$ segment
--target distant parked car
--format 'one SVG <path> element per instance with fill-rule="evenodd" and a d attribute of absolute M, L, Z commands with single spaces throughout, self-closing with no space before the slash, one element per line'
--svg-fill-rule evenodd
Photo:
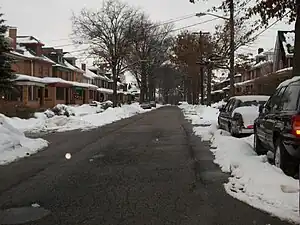
<path fill-rule="evenodd" d="M 146 103 L 142 103 L 140 104 L 141 108 L 146 109 L 151 109 L 152 107 L 150 103 L 148 102 L 144 102 Z"/>
<path fill-rule="evenodd" d="M 300 77 L 296 77 L 286 81 L 279 85 L 275 92 L 264 106 L 261 106 L 259 110 L 259 117 L 255 120 L 254 129 L 254 148 L 257 154 L 265 154 L 269 151 L 273 153 L 274 164 L 283 170 L 287 175 L 295 175 L 298 169 L 300 158 L 300 106 L 299 102 L 300 92 Z"/>
<path fill-rule="evenodd" d="M 254 120 L 258 117 L 259 113 L 259 106 L 265 104 L 269 98 L 269 96 L 259 95 L 249 95 L 245 96 L 237 96 L 230 98 L 226 105 L 223 106 L 219 109 L 220 113 L 218 119 L 218 123 L 221 128 L 226 130 L 230 132 L 234 136 L 242 134 L 252 134 L 254 131 Z"/>
<path fill-rule="evenodd" d="M 151 108 L 152 107 L 156 107 L 156 102 L 154 101 L 150 101 Z"/>

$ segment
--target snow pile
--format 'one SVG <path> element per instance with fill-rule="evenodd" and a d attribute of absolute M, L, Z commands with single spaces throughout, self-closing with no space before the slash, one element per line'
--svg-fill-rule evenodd
<path fill-rule="evenodd" d="M 298 202 L 299 196 L 298 190 L 299 184 L 297 180 L 287 176 L 278 168 L 269 163 L 266 156 L 258 156 L 253 149 L 253 135 L 249 137 L 240 139 L 232 137 L 229 133 L 223 130 L 218 130 L 214 124 L 217 119 L 217 114 L 212 114 L 212 108 L 203 106 L 191 106 L 186 104 L 181 107 L 187 118 L 191 120 L 193 124 L 199 124 L 200 121 L 211 121 L 212 125 L 208 127 L 202 127 L 201 132 L 195 132 L 199 136 L 206 139 L 209 133 L 211 135 L 212 151 L 215 157 L 214 163 L 218 164 L 223 172 L 231 173 L 228 183 L 224 184 L 225 190 L 232 196 L 252 206 L 260 209 L 283 219 L 295 222 L 300 223 Z M 197 131 L 198 127 L 196 125 L 193 129 Z M 205 133 L 204 129 L 208 130 Z"/>
<path fill-rule="evenodd" d="M 121 119 L 130 117 L 137 114 L 142 113 L 149 111 L 141 108 L 138 103 L 134 103 L 130 105 L 122 105 L 121 107 L 113 108 L 109 108 L 103 111 L 102 104 L 95 106 L 91 106 L 87 104 L 79 106 L 68 106 L 62 105 L 56 106 L 61 109 L 62 115 L 53 115 L 49 116 L 52 111 L 48 110 L 44 113 L 36 113 L 34 118 L 29 119 L 11 118 L 7 118 L 8 123 L 23 132 L 51 132 L 49 131 L 61 132 L 71 130 L 80 129 L 85 130 L 95 128 Z M 72 115 L 68 117 L 64 115 L 66 110 Z M 158 104 L 156 108 L 161 107 Z"/>
<path fill-rule="evenodd" d="M 204 105 L 190 105 L 186 103 L 184 103 L 178 107 L 183 110 L 184 113 L 186 118 L 191 121 L 192 124 L 195 125 L 193 129 L 194 133 L 202 138 L 203 141 L 207 141 L 210 140 L 214 132 L 217 128 L 217 119 L 219 114 L 219 110 L 215 108 L 203 106 Z"/>
<path fill-rule="evenodd" d="M 19 158 L 25 157 L 35 153 L 39 150 L 47 146 L 48 142 L 42 139 L 32 139 L 28 138 L 20 131 L 11 125 L 10 123 L 4 115 L 0 114 L 0 165 L 6 164 L 11 162 Z"/>
<path fill-rule="evenodd" d="M 228 103 L 223 100 L 220 101 L 215 103 L 211 105 L 211 107 L 219 109 L 223 106 L 227 104 Z"/>

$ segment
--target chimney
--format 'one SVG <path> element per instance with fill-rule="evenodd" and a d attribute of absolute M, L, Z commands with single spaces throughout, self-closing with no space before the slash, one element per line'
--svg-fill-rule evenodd
<path fill-rule="evenodd" d="M 9 28 L 9 36 L 12 40 L 12 47 L 15 51 L 16 49 L 16 45 L 17 43 L 16 44 L 17 39 L 16 41 L 17 35 L 17 28 L 13 27 L 9 27 L 8 30 Z"/>
<path fill-rule="evenodd" d="M 86 71 L 86 64 L 82 63 L 81 66 L 82 70 L 85 71 Z"/>
<path fill-rule="evenodd" d="M 258 48 L 258 54 L 262 54 L 260 53 L 264 52 L 264 49 L 262 48 Z"/>

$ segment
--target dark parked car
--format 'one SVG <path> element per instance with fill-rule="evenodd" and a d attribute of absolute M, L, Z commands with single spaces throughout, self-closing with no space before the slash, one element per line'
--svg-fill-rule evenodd
<path fill-rule="evenodd" d="M 294 78 L 284 82 L 279 86 L 266 104 L 260 107 L 260 112 L 259 117 L 255 120 L 254 129 L 254 149 L 259 154 L 265 154 L 270 150 L 273 154 L 274 164 L 283 170 L 287 175 L 295 175 L 298 169 L 300 154 L 300 111 L 299 104 L 300 78 Z"/>
<path fill-rule="evenodd" d="M 246 96 L 237 96 L 233 97 L 228 100 L 227 104 L 220 108 L 220 112 L 218 120 L 219 127 L 228 131 L 234 136 L 242 134 L 251 134 L 254 132 L 253 128 L 255 119 L 259 116 L 259 106 L 266 103 L 270 96 L 258 95 L 248 95 Z"/>
<path fill-rule="evenodd" d="M 151 108 L 152 107 L 156 107 L 156 101 L 150 101 Z"/>
<path fill-rule="evenodd" d="M 146 109 L 151 109 L 152 107 L 150 103 L 146 102 L 140 104 L 141 108 Z"/>

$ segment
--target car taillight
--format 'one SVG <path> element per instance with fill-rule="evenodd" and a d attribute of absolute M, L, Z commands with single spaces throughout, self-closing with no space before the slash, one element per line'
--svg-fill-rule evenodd
<path fill-rule="evenodd" d="M 253 129 L 254 127 L 254 125 L 249 125 L 248 124 L 247 129 Z"/>
<path fill-rule="evenodd" d="M 300 136 L 300 115 L 294 115 L 292 118 L 292 133 L 295 135 Z"/>

